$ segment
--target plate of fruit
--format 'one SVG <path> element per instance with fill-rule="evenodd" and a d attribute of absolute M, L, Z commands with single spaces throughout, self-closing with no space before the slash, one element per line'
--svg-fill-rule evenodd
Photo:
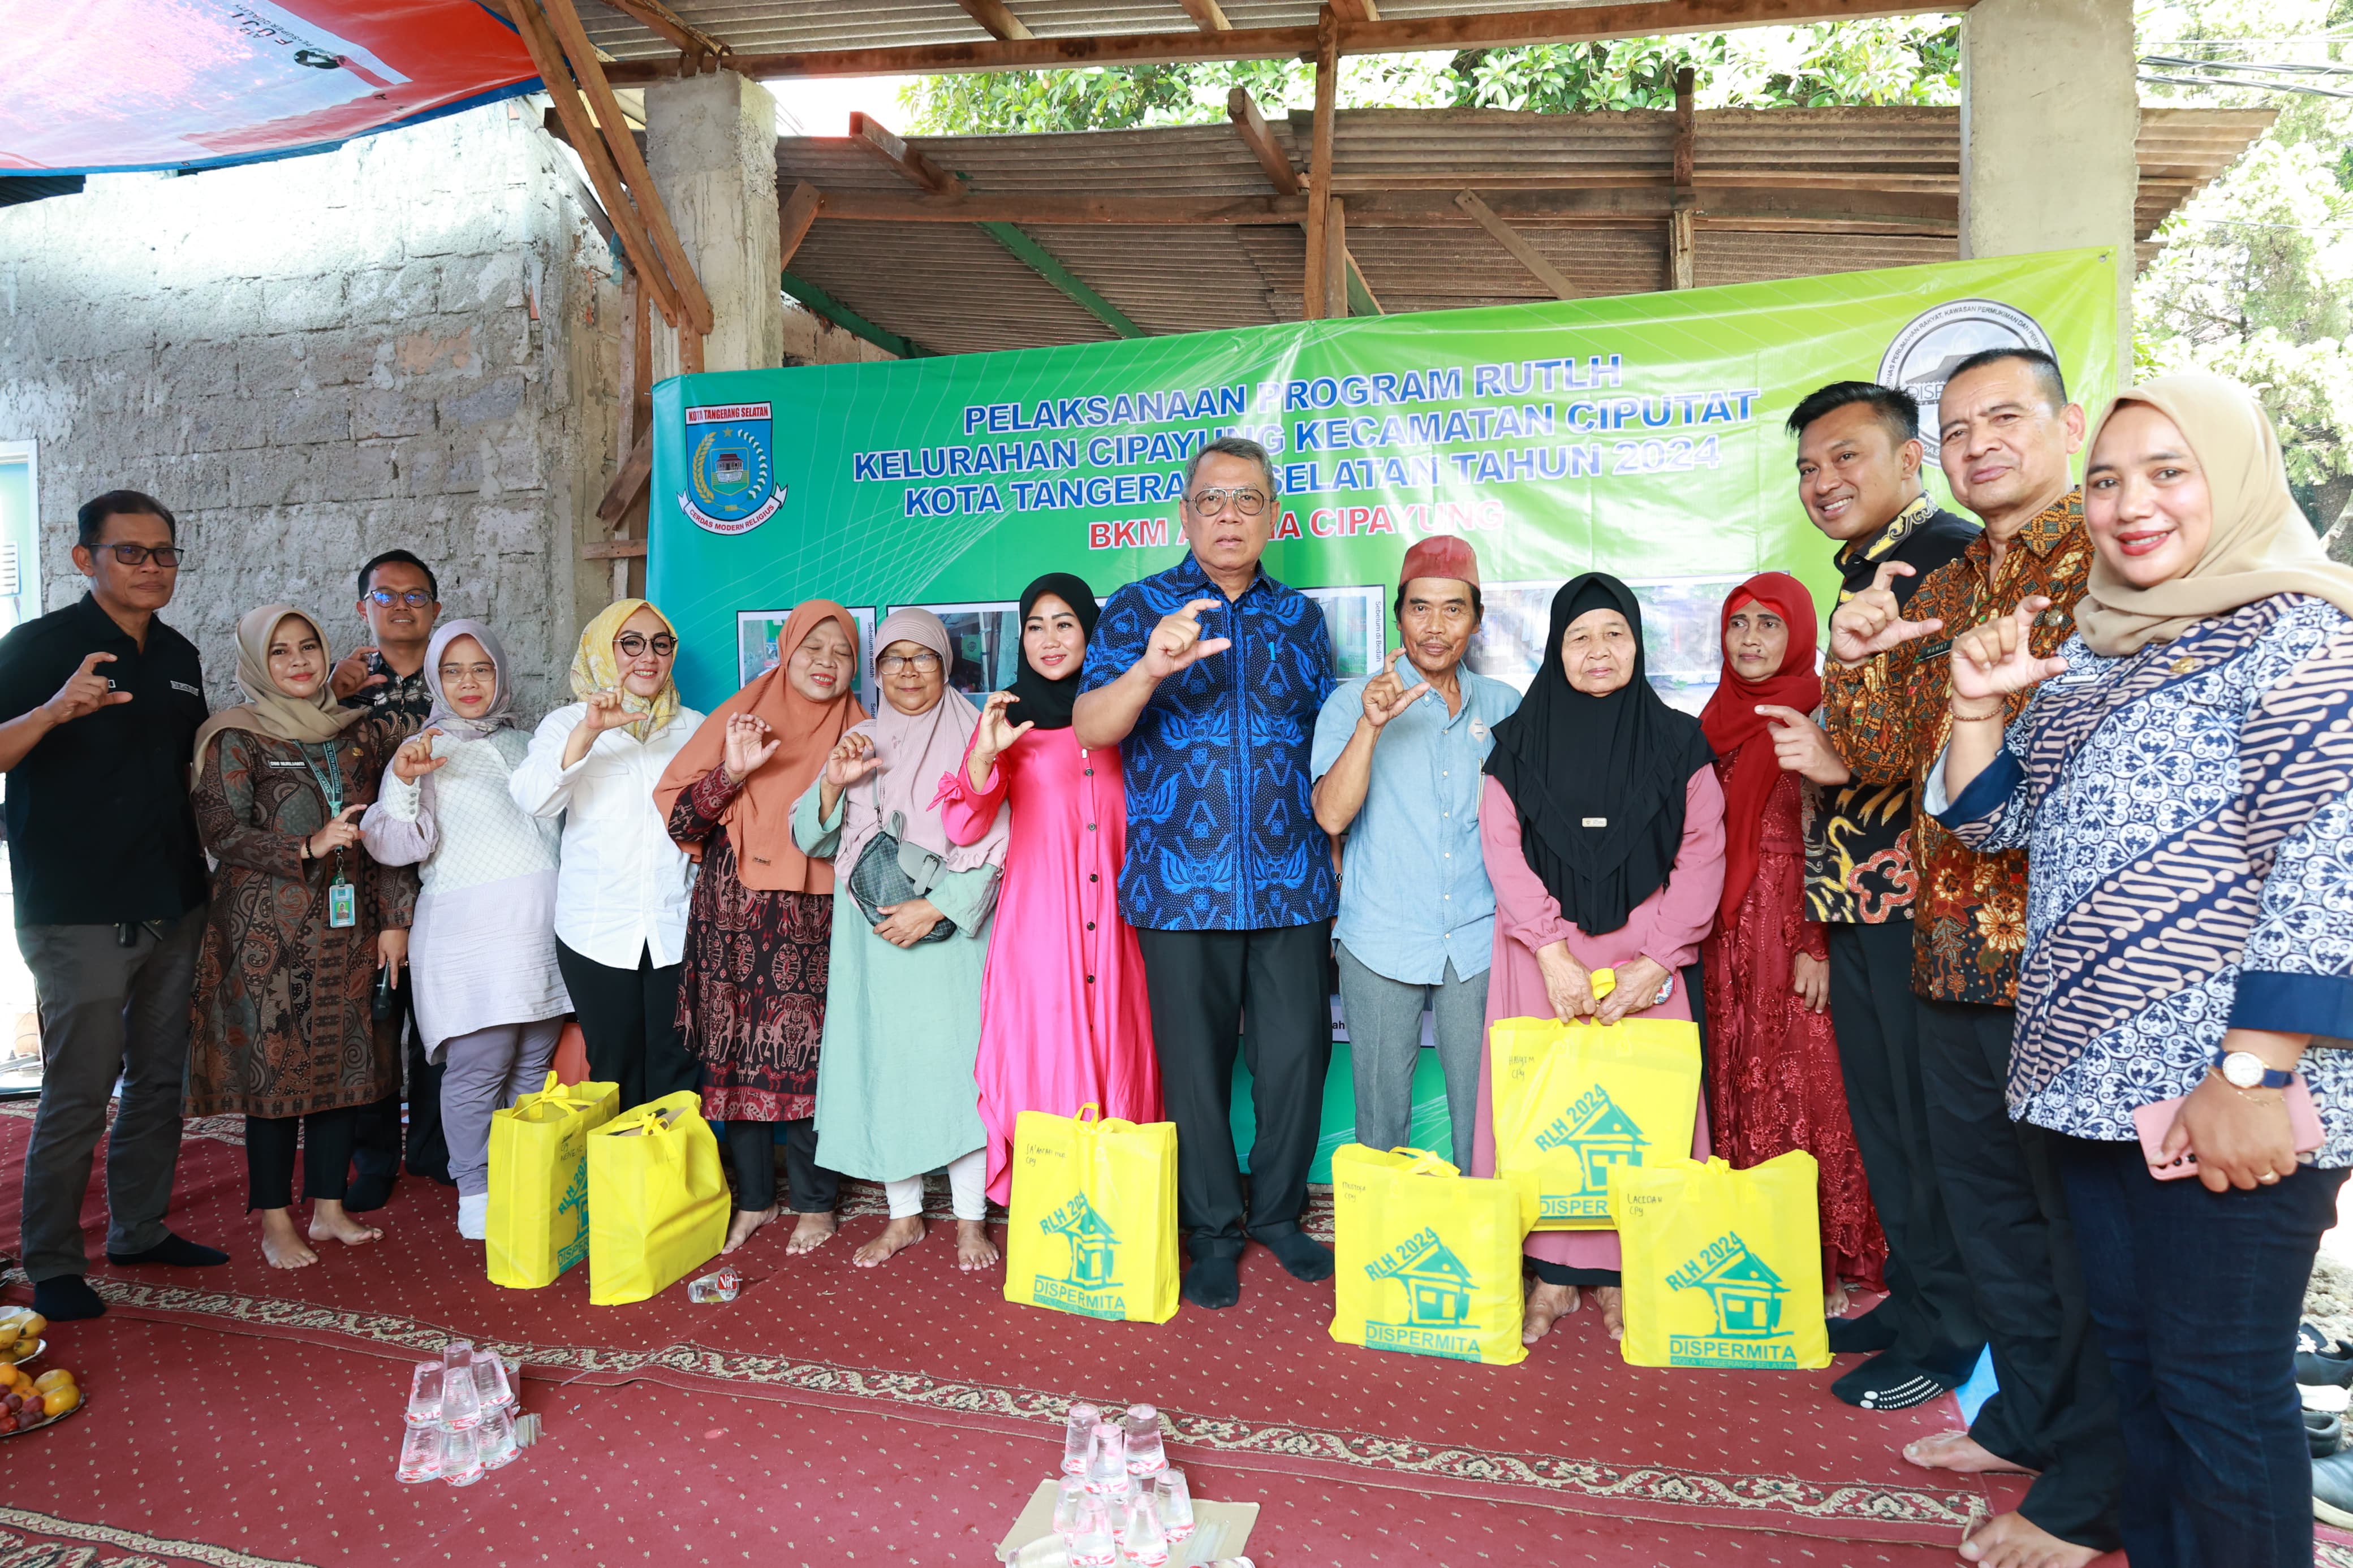
<path fill-rule="evenodd" d="M 73 1373 L 65 1368 L 55 1368 L 33 1377 L 11 1364 L 0 1364 L 0 1437 L 11 1436 L 43 1428 L 80 1409 L 85 1403 Z"/>

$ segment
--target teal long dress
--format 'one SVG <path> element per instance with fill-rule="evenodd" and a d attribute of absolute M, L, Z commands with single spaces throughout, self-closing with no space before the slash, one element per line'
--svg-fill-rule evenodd
<path fill-rule="evenodd" d="M 957 928 L 952 938 L 904 950 L 875 935 L 848 889 L 846 866 L 837 875 L 830 939 L 828 987 L 814 1109 L 820 1162 L 829 1169 L 867 1180 L 888 1181 L 923 1175 L 986 1145 L 976 1078 L 983 981 L 998 867 L 947 873 L 928 898 Z M 810 858 L 830 858 L 837 849 L 845 809 L 839 799 L 830 820 L 818 816 L 819 781 L 796 803 L 792 822 L 795 842 Z"/>

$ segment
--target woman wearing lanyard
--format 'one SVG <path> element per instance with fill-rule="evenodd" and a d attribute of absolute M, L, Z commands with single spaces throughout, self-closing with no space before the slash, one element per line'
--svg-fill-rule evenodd
<path fill-rule="evenodd" d="M 196 977 L 187 1114 L 244 1114 L 251 1208 L 262 1212 L 264 1256 L 274 1268 L 297 1268 L 318 1261 L 310 1242 L 370 1243 L 382 1233 L 345 1215 L 343 1203 L 358 1109 L 399 1089 L 400 1060 L 375 1048 L 369 993 L 373 975 L 405 963 L 417 885 L 413 875 L 376 865 L 359 848 L 355 816 L 374 797 L 374 784 L 409 721 L 337 707 L 327 684 L 332 658 L 316 619 L 287 605 L 270 605 L 243 616 L 237 630 L 237 679 L 249 701 L 214 715 L 200 731 L 194 752 L 193 805 L 205 847 L 216 862 Z M 313 1207 L 306 1238 L 291 1216 L 291 1183 L 299 1130 L 304 1146 L 305 1194 Z"/>

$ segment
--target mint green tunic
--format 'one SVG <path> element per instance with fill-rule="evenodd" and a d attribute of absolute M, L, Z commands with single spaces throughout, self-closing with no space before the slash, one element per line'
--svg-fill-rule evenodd
<path fill-rule="evenodd" d="M 924 1174 L 986 1145 L 975 1074 L 984 972 L 998 867 L 946 873 L 928 898 L 958 929 L 948 940 L 904 950 L 874 934 L 848 889 L 848 867 L 837 868 L 826 1010 L 816 1094 L 817 1159 L 824 1166 L 854 1177 L 886 1182 Z M 812 858 L 834 855 L 844 816 L 840 801 L 829 821 L 818 816 L 819 781 L 797 802 L 791 822 L 796 844 Z"/>

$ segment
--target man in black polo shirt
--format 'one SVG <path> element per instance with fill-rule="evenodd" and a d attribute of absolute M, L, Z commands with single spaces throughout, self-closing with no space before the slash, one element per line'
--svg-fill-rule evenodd
<path fill-rule="evenodd" d="M 90 585 L 79 603 L 24 625 L 0 640 L 0 759 L 19 945 L 37 983 L 44 1059 L 42 1092 L 25 1163 L 21 1247 L 37 1312 L 57 1320 L 95 1317 L 105 1308 L 90 1286 L 79 1218 L 113 1084 L 123 1086 L 108 1147 L 109 1260 L 120 1264 L 219 1265 L 227 1255 L 174 1236 L 164 1227 L 181 1131 L 192 987 L 207 895 L 206 874 L 188 793 L 193 739 L 208 712 L 196 648 L 156 616 L 172 597 L 181 560 L 172 513 L 147 495 L 118 489 L 82 506 L 72 559 Z"/>
<path fill-rule="evenodd" d="M 1986 1342 L 1929 1157 L 1912 982 L 1910 787 L 1853 783 L 1835 743 L 1811 719 L 1782 710 L 1773 728 L 1781 765 L 1824 786 L 1824 800 L 1809 834 L 1808 916 L 1823 923 L 1830 953 L 1830 1004 L 1852 1120 L 1873 1202 L 1888 1240 L 1887 1300 L 1862 1318 L 1831 1321 L 1833 1351 L 1880 1352 L 1831 1384 L 1838 1398 L 1867 1409 L 1896 1410 L 1928 1401 L 1966 1380 Z M 1978 530 L 1925 493 L 1918 405 L 1907 392 L 1870 383 L 1842 381 L 1810 393 L 1789 416 L 1800 499 L 1816 528 L 1835 542 L 1843 598 L 1870 585 L 1882 563 L 1902 562 L 1913 574 L 1894 576 L 1894 592 L 1905 599 L 1936 568 L 1958 557 Z"/>
<path fill-rule="evenodd" d="M 421 726 L 434 700 L 424 674 L 426 654 L 439 608 L 437 577 L 424 561 L 407 550 L 393 549 L 371 558 L 358 571 L 356 611 L 368 628 L 370 641 L 339 662 L 332 676 L 332 689 L 343 705 L 401 717 L 412 731 Z M 421 1038 L 413 1028 L 413 998 L 406 968 L 396 976 L 388 1011 L 380 1011 L 374 1024 L 377 1050 L 395 1059 L 406 1053 L 406 1084 L 408 1111 L 405 1147 L 408 1171 L 452 1185 L 440 1116 L 441 1066 L 427 1061 Z M 403 1160 L 402 1094 L 397 1092 L 361 1110 L 354 1129 L 353 1174 L 345 1197 L 346 1210 L 365 1211 L 385 1205 Z"/>

